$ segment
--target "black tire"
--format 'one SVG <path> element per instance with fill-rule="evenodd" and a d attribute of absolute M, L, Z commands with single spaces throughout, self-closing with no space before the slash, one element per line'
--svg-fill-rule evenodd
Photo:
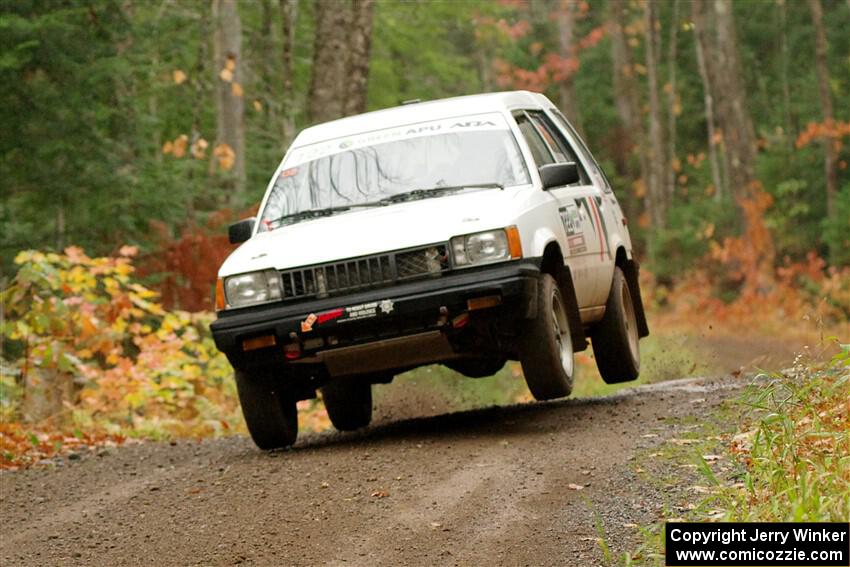
<path fill-rule="evenodd" d="M 248 373 L 237 369 L 235 375 L 239 398 L 244 418 L 253 441 L 260 449 L 267 450 L 291 446 L 296 441 L 298 430 L 296 400 L 288 395 L 275 381 L 271 376 L 260 373 Z"/>
<path fill-rule="evenodd" d="M 545 400 L 567 396 L 572 392 L 574 368 L 574 355 L 567 312 L 563 298 L 554 278 L 547 274 L 543 274 L 538 281 L 537 317 L 527 323 L 521 338 L 520 357 L 522 368 L 528 387 L 535 399 Z"/>
<path fill-rule="evenodd" d="M 495 374 L 504 367 L 507 359 L 498 357 L 478 357 L 476 358 L 467 358 L 449 361 L 444 363 L 445 366 L 455 371 L 468 377 L 475 378 L 489 377 Z"/>
<path fill-rule="evenodd" d="M 627 282 L 623 273 L 619 267 L 615 267 L 612 285 L 606 305 L 604 318 L 597 324 L 592 336 L 592 345 L 598 369 L 604 381 L 608 384 L 620 383 L 634 380 L 638 377 L 640 369 L 639 337 L 633 299 Z"/>
<path fill-rule="evenodd" d="M 342 378 L 331 381 L 321 388 L 322 397 L 331 422 L 338 431 L 349 431 L 358 429 L 366 426 L 370 423 L 372 415 L 372 401 L 371 382 L 358 378 Z"/>

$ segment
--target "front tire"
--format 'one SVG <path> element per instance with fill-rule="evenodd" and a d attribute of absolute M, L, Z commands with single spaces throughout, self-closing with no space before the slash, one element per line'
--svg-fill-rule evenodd
<path fill-rule="evenodd" d="M 592 343 L 598 369 L 604 381 L 608 384 L 620 383 L 634 380 L 638 377 L 640 368 L 639 340 L 637 320 L 629 287 L 624 275 L 619 267 L 615 267 L 612 285 L 606 305 L 606 310 L 603 318 L 597 325 L 592 337 Z"/>
<path fill-rule="evenodd" d="M 555 280 L 551 275 L 542 274 L 538 282 L 537 317 L 528 322 L 520 344 L 520 357 L 523 373 L 530 391 L 536 400 L 545 400 L 567 396 L 572 392 L 574 368 L 574 355 L 568 317 L 563 298 Z"/>
<path fill-rule="evenodd" d="M 236 370 L 235 375 L 236 385 L 244 418 L 252 439 L 260 449 L 267 450 L 291 446 L 296 441 L 298 430 L 296 400 L 288 395 L 278 383 L 269 375 L 257 374 L 249 374 L 241 370 Z"/>
<path fill-rule="evenodd" d="M 366 426 L 370 423 L 372 415 L 372 400 L 371 383 L 355 378 L 342 378 L 331 381 L 321 388 L 322 397 L 330 420 L 334 427 L 340 431 L 349 431 L 358 429 Z"/>

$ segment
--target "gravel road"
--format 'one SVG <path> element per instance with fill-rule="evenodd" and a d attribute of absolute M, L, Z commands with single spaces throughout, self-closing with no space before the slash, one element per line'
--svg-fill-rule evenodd
<path fill-rule="evenodd" d="M 57 467 L 5 473 L 0 476 L 0 563 L 4 567 L 23 565 L 365 565 L 595 565 L 603 563 L 596 524 L 604 526 L 605 540 L 615 553 L 630 549 L 638 542 L 636 525 L 657 521 L 665 505 L 674 510 L 684 497 L 637 473 L 636 459 L 679 434 L 691 416 L 700 417 L 733 393 L 742 381 L 729 378 L 684 380 L 641 387 L 606 398 L 570 400 L 492 408 L 380 423 L 354 434 L 329 433 L 304 436 L 292 450 L 269 453 L 257 451 L 249 439 L 236 437 L 202 442 L 144 443 L 84 455 Z"/>

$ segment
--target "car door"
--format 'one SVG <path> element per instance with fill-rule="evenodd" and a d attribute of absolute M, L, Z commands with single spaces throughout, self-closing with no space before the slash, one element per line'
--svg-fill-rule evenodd
<path fill-rule="evenodd" d="M 551 163 L 561 163 L 574 162 L 578 165 L 580 180 L 576 184 L 553 188 L 548 191 L 558 203 L 559 214 L 565 233 L 566 247 L 563 251 L 571 270 L 579 308 L 585 308 L 595 305 L 595 288 L 593 272 L 600 249 L 600 244 L 595 232 L 590 201 L 593 197 L 594 187 L 582 163 L 568 145 L 560 143 L 551 124 L 547 127 L 545 115 L 539 110 L 514 111 L 514 116 L 535 160 L 537 167 Z"/>
<path fill-rule="evenodd" d="M 589 173 L 595 184 L 602 187 L 602 196 L 599 200 L 600 210 L 603 214 L 603 219 L 609 221 L 609 240 L 617 234 L 627 249 L 631 250 L 631 241 L 626 227 L 627 223 L 621 207 L 610 183 L 604 172 L 590 152 L 586 145 L 566 119 L 558 110 L 554 108 L 550 110 L 557 124 L 570 134 L 575 141 L 576 149 L 583 154 L 589 164 Z M 615 249 L 613 240 L 610 244 Z"/>
<path fill-rule="evenodd" d="M 574 153 L 583 164 L 589 176 L 592 187 L 586 196 L 586 202 L 593 221 L 598 245 L 595 256 L 589 260 L 589 269 L 594 280 L 593 305 L 605 305 L 609 293 L 615 258 L 610 237 L 625 223 L 622 212 L 605 175 L 584 143 L 570 124 L 558 110 L 553 108 L 545 115 L 546 123 L 556 132 L 556 136 L 566 145 L 572 149 Z M 623 242 L 630 247 L 630 242 L 624 237 Z"/>

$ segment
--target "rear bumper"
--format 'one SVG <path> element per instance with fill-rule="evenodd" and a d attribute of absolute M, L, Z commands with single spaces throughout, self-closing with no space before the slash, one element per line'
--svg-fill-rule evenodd
<path fill-rule="evenodd" d="M 515 318 L 529 318 L 535 316 L 539 260 L 525 259 L 516 262 L 454 272 L 437 278 L 406 283 L 349 295 L 288 304 L 284 302 L 234 311 L 223 311 L 211 326 L 216 346 L 227 355 L 234 366 L 276 363 L 287 363 L 282 345 L 297 343 L 301 349 L 300 361 L 308 361 L 319 353 L 433 331 L 453 332 L 452 321 L 470 311 L 469 300 L 498 297 L 498 304 L 483 310 Z M 247 339 L 274 336 L 274 344 L 257 350 L 244 350 Z"/>

